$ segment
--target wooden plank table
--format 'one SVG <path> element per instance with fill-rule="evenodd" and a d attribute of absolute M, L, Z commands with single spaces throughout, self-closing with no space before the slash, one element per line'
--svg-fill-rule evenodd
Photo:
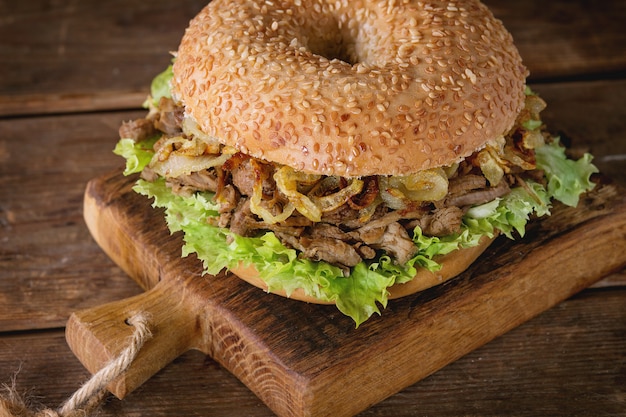
<path fill-rule="evenodd" d="M 15 384 L 18 391 L 41 403 L 55 408 L 90 376 L 67 347 L 63 329 L 71 312 L 139 294 L 142 290 L 102 253 L 87 231 L 82 215 L 82 200 L 86 181 L 124 165 L 112 152 L 120 122 L 144 114 L 139 108 L 148 91 L 149 81 L 170 61 L 167 52 L 175 49 L 189 19 L 204 5 L 204 1 L 166 1 L 50 2 L 0 2 L 0 278 L 0 383 Z M 363 412 L 361 416 L 473 416 L 626 415 L 626 270 L 622 269 L 510 332 L 467 355 L 429 377 Z M 609 0 L 590 6 L 584 1 L 515 1 L 491 0 L 486 2 L 510 30 L 531 73 L 530 84 L 549 103 L 543 117 L 550 127 L 571 142 L 574 150 L 590 150 L 601 171 L 626 186 L 626 29 L 626 5 L 623 1 Z M 184 354 L 123 400 L 109 398 L 100 416 L 142 415 L 271 416 L 272 412 L 238 380 L 206 355 L 194 351 Z"/>

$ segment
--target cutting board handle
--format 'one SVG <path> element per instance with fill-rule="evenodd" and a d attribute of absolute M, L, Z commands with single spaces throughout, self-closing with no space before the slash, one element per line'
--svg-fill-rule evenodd
<path fill-rule="evenodd" d="M 72 351 L 86 368 L 93 374 L 119 355 L 129 344 L 135 328 L 127 322 L 130 318 L 140 313 L 147 317 L 147 324 L 152 336 L 142 347 L 135 359 L 127 370 L 107 387 L 112 394 L 121 399 L 191 347 L 197 333 L 197 315 L 185 307 L 186 303 L 182 291 L 177 290 L 176 280 L 159 282 L 154 288 L 133 297 L 73 313 L 68 321 L 66 329 L 66 339 Z"/>

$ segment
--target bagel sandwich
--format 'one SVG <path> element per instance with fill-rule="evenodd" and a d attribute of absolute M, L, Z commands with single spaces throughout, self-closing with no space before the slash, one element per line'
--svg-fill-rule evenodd
<path fill-rule="evenodd" d="M 144 118 L 123 122 L 115 152 L 126 159 L 125 175 L 140 174 L 134 189 L 165 209 L 165 219 L 171 232 L 183 231 L 183 256 L 195 253 L 211 276 L 226 268 L 245 281 L 270 292 L 308 302 L 334 305 L 359 325 L 391 300 L 437 285 L 465 271 L 499 235 L 520 239 L 530 218 L 549 215 L 553 199 L 575 207 L 581 194 L 593 188 L 590 176 L 597 171 L 588 153 L 578 160 L 569 160 L 559 139 L 548 132 L 539 115 L 547 104 L 526 85 L 527 71 L 509 33 L 481 2 L 397 2 L 297 0 L 267 3 L 259 0 L 213 1 L 190 22 L 171 65 L 153 80 Z"/>

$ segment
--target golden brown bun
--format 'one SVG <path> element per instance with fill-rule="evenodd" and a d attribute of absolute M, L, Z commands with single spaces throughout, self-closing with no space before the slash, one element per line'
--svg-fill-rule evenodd
<path fill-rule="evenodd" d="M 431 272 L 424 269 L 419 270 L 413 280 L 403 284 L 396 284 L 388 289 L 390 293 L 389 299 L 404 297 L 440 284 L 462 273 L 487 249 L 494 239 L 484 236 L 478 246 L 458 250 L 435 259 L 443 266 L 438 272 Z M 230 270 L 240 278 L 257 287 L 267 291 L 267 286 L 263 280 L 259 278 L 258 273 L 252 266 L 242 267 Z M 333 303 L 320 300 L 308 295 L 301 289 L 297 289 L 290 294 L 289 298 L 316 304 L 333 304 Z M 287 297 L 287 294 L 283 291 L 276 291 L 275 294 Z"/>
<path fill-rule="evenodd" d="M 402 175 L 459 161 L 510 129 L 523 105 L 526 71 L 510 34 L 482 3 L 475 0 L 455 2 L 436 0 L 424 3 L 356 0 L 345 1 L 299 0 L 274 2 L 271 8 L 262 0 L 213 0 L 191 23 L 182 40 L 174 66 L 173 94 L 207 134 L 254 157 L 286 165 L 305 172 L 350 177 L 373 175 Z"/>

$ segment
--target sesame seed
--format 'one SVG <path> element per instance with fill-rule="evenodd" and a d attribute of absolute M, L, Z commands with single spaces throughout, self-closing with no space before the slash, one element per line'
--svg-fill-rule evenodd
<path fill-rule="evenodd" d="M 291 8 L 275 0 L 213 0 L 191 24 L 181 42 L 174 67 L 173 94 L 185 104 L 185 112 L 199 123 L 201 129 L 227 144 L 279 163 L 289 162 L 301 169 L 364 176 L 384 170 L 395 171 L 430 167 L 454 153 L 454 159 L 483 145 L 487 130 L 495 136 L 511 127 L 515 113 L 523 106 L 523 66 L 510 36 L 478 0 L 414 2 L 403 1 L 371 2 L 356 10 L 349 1 L 330 2 L 293 0 Z M 389 150 L 415 163 L 407 163 L 375 150 L 379 140 L 392 145 Z M 325 52 L 343 48 L 353 65 Z M 453 136 L 465 146 L 452 152 L 445 139 Z M 322 157 L 314 144 L 323 142 L 322 153 L 332 143 L 332 158 Z M 419 144 L 432 139 L 432 156 L 425 155 Z M 351 116 L 350 121 L 339 122 L 342 114 Z M 337 145 L 345 146 L 341 157 Z M 472 114 L 482 108 L 483 114 Z M 294 156 L 306 154 L 306 159 Z M 367 25 L 371 32 L 362 30 Z"/>

